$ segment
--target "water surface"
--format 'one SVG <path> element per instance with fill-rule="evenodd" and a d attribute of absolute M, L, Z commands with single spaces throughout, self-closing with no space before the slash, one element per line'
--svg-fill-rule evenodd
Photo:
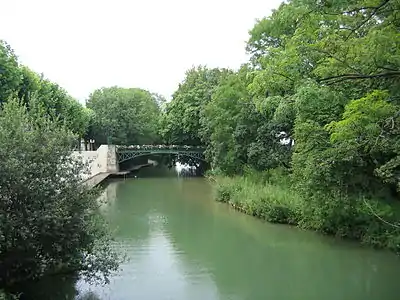
<path fill-rule="evenodd" d="M 165 299 L 188 300 L 218 299 L 287 300 L 301 299 L 314 300 L 336 300 L 340 299 L 357 300 L 400 300 L 400 261 L 394 254 L 362 247 L 355 243 L 344 242 L 288 226 L 269 224 L 238 212 L 225 205 L 212 200 L 212 188 L 204 178 L 170 177 L 147 177 L 144 172 L 139 178 L 112 182 L 107 187 L 103 195 L 107 202 L 102 208 L 116 235 L 115 247 L 129 258 L 107 286 L 94 286 L 79 282 L 76 287 L 80 293 L 79 299 L 148 299 L 161 300 Z"/>

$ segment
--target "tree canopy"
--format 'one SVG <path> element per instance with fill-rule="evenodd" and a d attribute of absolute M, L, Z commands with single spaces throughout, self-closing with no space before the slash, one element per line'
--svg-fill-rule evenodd
<path fill-rule="evenodd" d="M 111 87 L 96 90 L 88 97 L 87 106 L 92 112 L 92 136 L 99 144 L 108 142 L 116 144 L 150 144 L 158 141 L 158 124 L 160 116 L 160 106 L 165 102 L 161 95 L 153 94 L 145 90 L 136 88 L 129 88 Z"/>
<path fill-rule="evenodd" d="M 201 119 L 204 106 L 211 101 L 211 97 L 215 89 L 220 81 L 229 74 L 229 70 L 210 69 L 201 67 L 189 69 L 186 73 L 186 78 L 173 95 L 172 101 L 167 104 L 165 108 L 165 113 L 162 118 L 160 124 L 161 135 L 168 144 L 175 144 L 198 145 L 202 143 L 201 130 Z"/>
<path fill-rule="evenodd" d="M 69 129 L 80 137 L 83 137 L 87 130 L 89 120 L 88 115 L 83 106 L 58 85 L 31 70 L 27 67 L 19 64 L 18 59 L 9 45 L 0 40 L 0 105 L 15 97 L 19 98 L 29 109 L 30 99 L 34 98 L 41 103 L 47 115 L 53 120 L 64 121 Z"/>
<path fill-rule="evenodd" d="M 225 170 L 240 172 L 241 166 L 249 164 L 258 169 L 266 169 L 282 166 L 292 171 L 304 168 L 304 160 L 310 160 L 313 152 L 321 159 L 320 152 L 337 153 L 350 150 L 349 143 L 359 147 L 356 151 L 365 151 L 365 145 L 360 142 L 354 144 L 353 140 L 362 130 L 356 132 L 352 129 L 356 120 L 360 122 L 359 128 L 365 128 L 364 139 L 374 143 L 374 152 L 359 153 L 359 158 L 372 167 L 366 176 L 376 178 L 381 167 L 390 161 L 392 168 L 398 159 L 395 148 L 397 144 L 396 133 L 398 129 L 400 44 L 399 27 L 399 0 L 322 1 L 293 0 L 282 4 L 268 17 L 259 20 L 251 30 L 247 47 L 251 60 L 237 72 L 200 67 L 189 70 L 184 81 L 179 87 L 167 107 L 162 128 L 166 140 L 207 144 L 209 158 L 215 166 Z M 385 160 L 378 164 L 373 157 L 378 156 Z M 363 111 L 363 121 L 356 115 Z M 377 147 L 381 142 L 391 147 Z M 398 183 L 398 179 L 392 178 L 387 181 Z"/>

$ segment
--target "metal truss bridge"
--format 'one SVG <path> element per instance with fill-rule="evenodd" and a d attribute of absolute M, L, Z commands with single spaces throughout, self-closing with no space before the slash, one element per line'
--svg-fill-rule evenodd
<path fill-rule="evenodd" d="M 144 156 L 152 154 L 170 154 L 186 156 L 194 158 L 198 160 L 205 160 L 204 152 L 206 147 L 197 146 L 179 145 L 180 146 L 174 145 L 131 145 L 127 146 L 117 145 L 116 150 L 118 162 L 119 163 L 141 156 Z"/>

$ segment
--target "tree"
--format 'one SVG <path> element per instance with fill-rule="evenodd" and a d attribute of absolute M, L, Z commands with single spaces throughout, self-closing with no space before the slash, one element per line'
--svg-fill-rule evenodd
<path fill-rule="evenodd" d="M 187 72 L 187 77 L 175 94 L 171 102 L 167 105 L 161 124 L 164 138 L 170 143 L 189 144 L 197 145 L 202 144 L 207 146 L 207 158 L 214 168 L 218 168 L 228 174 L 234 174 L 242 171 L 245 165 L 249 165 L 258 170 L 280 166 L 289 167 L 291 144 L 282 145 L 281 140 L 290 136 L 293 126 L 293 101 L 287 99 L 280 96 L 271 97 L 268 101 L 264 101 L 265 94 L 259 96 L 249 85 L 253 84 L 255 71 L 245 64 L 237 73 L 230 71 L 214 69 L 210 70 L 203 68 L 192 69 Z"/>
<path fill-rule="evenodd" d="M 237 74 L 232 74 L 222 81 L 215 91 L 212 96 L 212 100 L 205 105 L 201 120 L 202 128 L 200 132 L 204 140 L 208 140 L 208 144 L 207 155 L 213 166 L 219 168 L 228 174 L 233 174 L 239 171 L 246 161 L 246 152 L 242 158 L 235 132 L 239 125 L 240 115 L 248 99 L 248 95 L 245 86 Z"/>
<path fill-rule="evenodd" d="M 399 2 L 395 0 L 353 1 L 335 1 L 319 2 L 304 0 L 293 0 L 281 5 L 271 16 L 258 21 L 251 31 L 247 49 L 252 55 L 251 63 L 256 67 L 253 81 L 249 86 L 250 91 L 254 96 L 261 109 L 268 108 L 280 96 L 279 106 L 287 107 L 283 111 L 289 112 L 292 119 L 284 118 L 288 121 L 283 132 L 295 135 L 296 149 L 293 159 L 293 171 L 299 174 L 298 179 L 312 184 L 305 189 L 309 192 L 315 188 L 328 187 L 320 181 L 325 178 L 327 185 L 333 187 L 338 182 L 332 179 L 344 174 L 344 170 L 336 172 L 335 176 L 325 169 L 326 164 L 321 164 L 322 152 L 331 157 L 339 150 L 331 142 L 325 126 L 340 119 L 346 106 L 374 91 L 389 91 L 389 96 L 385 99 L 394 104 L 399 103 L 399 42 L 398 29 L 400 25 L 398 17 Z M 303 175 L 309 164 L 310 170 L 309 177 Z M 319 166 L 322 172 L 329 172 L 323 177 L 318 170 Z M 392 145 L 397 144 L 391 135 Z M 373 169 L 373 163 L 365 161 Z M 275 125 L 284 125 L 281 120 Z M 357 176 L 363 177 L 360 169 Z M 393 159 L 391 167 L 397 165 Z M 342 175 L 340 181 L 346 181 Z M 376 122 L 371 117 L 369 122 Z M 311 177 L 318 181 L 311 181 Z"/>
<path fill-rule="evenodd" d="M 117 258 L 111 247 L 108 230 L 98 211 L 97 190 L 91 190 L 81 183 L 81 175 L 87 170 L 83 163 L 74 159 L 71 154 L 71 146 L 75 138 L 63 123 L 54 121 L 48 118 L 40 99 L 30 99 L 29 110 L 17 100 L 13 99 L 5 103 L 0 112 L 0 189 L 0 289 L 9 287 L 21 281 L 37 279 L 43 276 L 64 272 L 78 272 L 90 279 L 106 279 L 112 270 L 116 270 L 118 263 Z"/>
<path fill-rule="evenodd" d="M 343 164 L 342 168 L 346 168 L 346 180 L 348 185 L 357 190 L 368 190 L 374 187 L 378 189 L 382 187 L 382 179 L 386 184 L 389 189 L 400 191 L 400 106 L 388 101 L 389 93 L 386 91 L 374 91 L 362 98 L 351 101 L 346 107 L 341 120 L 331 122 L 327 127 L 330 132 L 330 138 L 336 154 L 335 156 L 337 165 Z M 357 174 L 363 174 L 362 177 Z"/>
<path fill-rule="evenodd" d="M 365 198 L 379 199 L 376 205 L 388 218 L 393 218 L 393 209 L 384 207 L 386 202 L 398 198 L 399 194 L 395 190 L 399 168 L 397 131 L 399 96 L 399 31 L 400 25 L 398 15 L 400 4 L 395 0 L 316 1 L 293 0 L 283 4 L 269 17 L 260 20 L 250 32 L 248 48 L 252 55 L 251 63 L 255 68 L 253 81 L 248 87 L 262 111 L 267 111 L 276 100 L 289 109 L 284 109 L 292 119 L 284 131 L 294 135 L 295 150 L 291 158 L 291 164 L 295 186 L 304 199 L 302 224 L 326 232 L 367 240 L 373 235 L 370 243 L 396 248 L 390 241 L 398 238 L 398 234 L 381 221 L 367 209 Z"/>
<path fill-rule="evenodd" d="M 25 66 L 19 65 L 17 58 L 10 46 L 0 40 L 0 104 L 7 102 L 11 97 L 18 97 L 26 106 L 29 110 L 30 100 L 33 98 L 41 102 L 48 116 L 55 120 L 62 120 L 68 125 L 66 126 L 81 138 L 83 134 L 87 129 L 88 121 L 85 114 L 83 106 L 69 95 L 66 91 L 56 84 L 40 76 Z"/>
<path fill-rule="evenodd" d="M 229 174 L 234 174 L 242 171 L 245 165 L 249 165 L 258 170 L 262 170 L 288 164 L 288 158 L 290 151 L 290 145 L 283 145 L 279 142 L 282 138 L 278 135 L 283 129 L 283 112 L 276 112 L 280 114 L 280 127 L 274 118 L 278 102 L 269 102 L 269 109 L 258 107 L 247 87 L 251 79 L 251 73 L 247 66 L 243 66 L 239 72 L 228 76 L 225 80 L 221 81 L 212 96 L 212 100 L 203 109 L 201 123 L 201 133 L 208 142 L 208 157 L 215 167 Z"/>
<path fill-rule="evenodd" d="M 21 82 L 18 88 L 18 98 L 28 107 L 31 97 L 39 91 L 41 86 L 42 80 L 42 79 L 39 75 L 28 68 L 28 67 L 24 66 L 20 66 L 21 76 Z"/>
<path fill-rule="evenodd" d="M 94 91 L 90 96 L 87 102 L 87 107 L 91 109 L 94 113 L 93 132 L 93 137 L 97 143 L 104 143 L 111 142 L 115 144 L 146 144 L 158 141 L 158 134 L 157 136 L 160 109 L 156 100 L 159 99 L 147 91 L 140 89 L 132 88 L 128 89 L 115 87 L 104 88 Z"/>
<path fill-rule="evenodd" d="M 41 103 L 47 115 L 53 120 L 58 120 L 64 122 L 68 128 L 80 138 L 83 136 L 87 129 L 88 123 L 89 121 L 82 105 L 74 99 L 62 88 L 58 85 L 46 79 L 40 79 L 36 90 L 34 89 L 30 91 L 30 95 L 35 98 Z M 31 76 L 32 80 L 38 80 L 32 76 Z"/>
<path fill-rule="evenodd" d="M 0 105 L 8 99 L 18 88 L 20 84 L 21 80 L 21 72 L 18 63 L 17 58 L 10 46 L 4 42 L 5 41 L 0 40 Z"/>
<path fill-rule="evenodd" d="M 201 136 L 201 127 L 200 120 L 202 117 L 202 113 L 205 105 L 211 101 L 212 96 L 220 81 L 232 72 L 225 69 L 209 69 L 205 67 L 199 67 L 190 69 L 186 72 L 186 76 L 184 80 L 179 86 L 178 90 L 174 93 L 172 101 L 166 106 L 165 113 L 161 122 L 161 134 L 166 142 L 170 144 L 200 145 L 205 142 L 206 136 Z"/>

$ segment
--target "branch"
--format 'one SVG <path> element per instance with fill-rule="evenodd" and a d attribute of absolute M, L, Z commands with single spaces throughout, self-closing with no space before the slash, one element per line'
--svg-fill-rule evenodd
<path fill-rule="evenodd" d="M 370 209 L 371 213 L 381 221 L 386 224 L 395 228 L 396 228 L 400 229 L 400 226 L 396 224 L 393 224 L 385 220 L 377 214 L 374 211 L 372 207 L 368 204 L 364 198 L 363 199 L 363 200 L 366 206 Z"/>
<path fill-rule="evenodd" d="M 317 10 L 312 9 L 310 10 L 299 17 L 299 19 L 295 21 L 296 26 L 297 28 L 298 23 L 299 23 L 305 19 L 305 17 L 306 17 L 315 12 Z"/>
<path fill-rule="evenodd" d="M 317 80 L 317 82 L 322 82 L 329 81 L 333 79 L 339 79 L 339 81 L 345 80 L 364 79 L 380 78 L 385 77 L 395 77 L 400 76 L 400 71 L 393 71 L 391 72 L 381 73 L 369 75 L 357 74 L 346 74 L 328 77 Z"/>
<path fill-rule="evenodd" d="M 320 49 L 316 49 L 316 51 L 324 54 L 328 55 L 328 57 L 330 57 L 334 59 L 348 67 L 350 69 L 351 69 L 356 72 L 358 72 L 360 71 L 355 68 L 351 66 L 345 61 L 341 59 L 338 58 L 327 51 L 322 50 Z"/>
<path fill-rule="evenodd" d="M 362 22 L 355 28 L 351 31 L 345 39 L 345 41 L 347 41 L 353 33 L 354 33 L 368 22 L 378 11 L 380 9 L 384 6 L 389 3 L 390 0 L 384 0 L 381 4 L 374 8 L 371 14 Z"/>
<path fill-rule="evenodd" d="M 350 30 L 351 32 L 352 28 L 350 27 L 340 27 L 336 29 L 339 30 Z"/>
<path fill-rule="evenodd" d="M 295 81 L 295 80 L 286 75 L 283 74 L 278 72 L 273 71 L 273 74 L 275 74 L 283 77 L 293 82 Z"/>
<path fill-rule="evenodd" d="M 377 68 L 384 69 L 385 70 L 392 71 L 396 72 L 398 70 L 395 69 L 383 66 L 377 65 Z"/>
<path fill-rule="evenodd" d="M 388 2 L 391 0 L 387 0 L 386 3 L 381 4 L 377 6 L 367 6 L 361 7 L 346 11 L 344 11 L 336 13 L 324 11 L 323 12 L 322 10 L 323 14 L 332 15 L 336 15 L 351 14 L 355 12 L 359 12 L 365 10 L 377 10 L 381 8 L 383 6 Z"/>
<path fill-rule="evenodd" d="M 352 9 L 354 10 L 345 11 L 342 13 L 349 14 L 350 14 L 354 12 L 358 12 L 364 10 L 375 10 L 375 11 L 379 9 L 383 6 L 388 2 L 391 0 L 385 0 L 387 1 L 383 1 L 385 2 L 380 4 L 381 5 L 375 6 L 368 6 Z"/>

